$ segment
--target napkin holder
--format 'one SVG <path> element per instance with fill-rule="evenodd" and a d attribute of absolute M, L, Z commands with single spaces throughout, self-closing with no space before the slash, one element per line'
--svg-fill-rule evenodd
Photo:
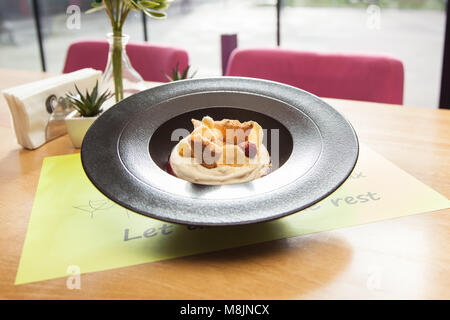
<path fill-rule="evenodd" d="M 49 141 L 67 133 L 67 131 L 64 119 L 73 109 L 66 101 L 65 96 L 67 92 L 75 90 L 75 85 L 82 91 L 93 88 L 100 79 L 101 72 L 93 69 L 87 68 L 70 73 L 34 82 L 8 89 L 3 91 L 3 93 L 8 103 L 11 115 L 12 124 L 18 143 L 27 149 L 35 149 Z"/>
<path fill-rule="evenodd" d="M 48 122 L 46 128 L 45 140 L 48 141 L 52 140 L 67 133 L 65 118 L 73 109 L 67 102 L 65 98 L 61 97 L 57 98 L 56 95 L 52 94 L 47 98 L 45 103 L 46 109 L 49 115 Z"/>

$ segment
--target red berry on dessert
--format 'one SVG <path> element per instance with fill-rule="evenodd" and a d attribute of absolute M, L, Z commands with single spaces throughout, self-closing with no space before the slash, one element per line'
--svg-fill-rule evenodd
<path fill-rule="evenodd" d="M 256 144 L 250 141 L 245 141 L 239 145 L 240 147 L 244 152 L 246 157 L 250 158 L 254 158 L 257 154 L 258 150 Z"/>
<path fill-rule="evenodd" d="M 168 173 L 174 176 L 176 176 L 173 171 L 172 167 L 171 166 L 170 159 L 170 155 L 168 159 L 167 171 Z"/>

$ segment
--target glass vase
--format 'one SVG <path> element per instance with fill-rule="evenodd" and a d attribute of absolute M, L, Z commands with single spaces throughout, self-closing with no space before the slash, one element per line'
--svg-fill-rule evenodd
<path fill-rule="evenodd" d="M 109 51 L 107 65 L 101 81 L 101 91 L 109 90 L 114 94 L 115 102 L 118 102 L 128 96 L 145 89 L 145 82 L 141 76 L 132 66 L 126 52 L 126 46 L 130 36 L 123 34 L 118 34 L 108 33 L 107 37 L 109 44 Z"/>

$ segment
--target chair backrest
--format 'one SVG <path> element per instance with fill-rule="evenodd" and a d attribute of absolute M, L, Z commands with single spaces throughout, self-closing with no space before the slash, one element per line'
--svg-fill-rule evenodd
<path fill-rule="evenodd" d="M 179 70 L 184 70 L 188 64 L 188 54 L 185 50 L 177 48 L 152 45 L 147 43 L 133 42 L 129 42 L 126 48 L 128 56 L 132 65 L 145 81 L 157 81 L 164 82 L 168 80 L 163 73 L 170 75 L 173 68 L 175 68 L 177 63 L 179 64 Z M 99 70 L 104 71 L 106 67 L 109 48 L 109 43 L 105 40 L 86 40 L 72 43 L 69 47 L 63 72 L 66 73 L 89 67 Z"/>
<path fill-rule="evenodd" d="M 402 62 L 397 59 L 383 55 L 335 53 L 319 53 L 288 50 L 275 48 L 273 49 L 235 49 L 231 55 L 226 74 L 228 76 L 241 76 L 259 78 L 281 82 L 297 87 L 322 97 L 369 101 L 376 102 L 398 104 L 403 104 L 404 71 Z"/>

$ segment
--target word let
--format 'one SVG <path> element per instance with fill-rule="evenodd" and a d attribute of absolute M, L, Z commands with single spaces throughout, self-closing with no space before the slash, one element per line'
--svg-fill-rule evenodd
<path fill-rule="evenodd" d="M 151 238 L 157 236 L 158 234 L 167 235 L 173 233 L 173 229 L 172 231 L 173 225 L 163 224 L 160 228 L 152 227 L 147 229 L 141 234 L 133 236 L 130 236 L 130 229 L 128 229 L 128 228 L 124 230 L 124 241 L 128 241 L 143 238 Z"/>

